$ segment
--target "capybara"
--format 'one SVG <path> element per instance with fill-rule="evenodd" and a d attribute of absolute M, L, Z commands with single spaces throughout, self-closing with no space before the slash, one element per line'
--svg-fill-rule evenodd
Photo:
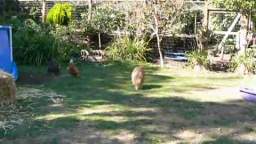
<path fill-rule="evenodd" d="M 134 84 L 135 90 L 136 90 L 140 89 L 143 85 L 144 79 L 144 73 L 145 75 L 144 71 L 144 67 L 140 66 L 138 66 L 134 68 L 131 75 L 131 79 L 133 86 Z"/>

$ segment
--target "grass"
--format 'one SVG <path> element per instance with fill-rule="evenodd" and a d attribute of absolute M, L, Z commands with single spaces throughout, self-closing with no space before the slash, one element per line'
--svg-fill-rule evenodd
<path fill-rule="evenodd" d="M 233 74 L 223 73 L 205 73 L 198 75 L 188 70 L 182 69 L 160 69 L 155 66 L 146 64 L 146 78 L 144 88 L 136 92 L 130 82 L 130 73 L 135 65 L 127 63 L 95 64 L 86 64 L 79 65 L 81 72 L 81 78 L 74 78 L 68 75 L 64 68 L 61 76 L 54 78 L 47 78 L 46 81 L 32 85 L 22 83 L 18 83 L 18 100 L 15 106 L 7 107 L 0 111 L 0 121 L 14 121 L 12 127 L 0 130 L 0 143 L 80 143 L 160 143 L 256 143 L 256 122 L 256 109 L 255 105 L 244 102 L 235 90 L 243 81 L 241 78 Z M 35 73 L 39 74 L 45 72 L 45 68 L 37 68 L 24 66 L 19 69 L 27 73 Z M 22 121 L 19 124 L 14 122 L 18 120 Z"/>

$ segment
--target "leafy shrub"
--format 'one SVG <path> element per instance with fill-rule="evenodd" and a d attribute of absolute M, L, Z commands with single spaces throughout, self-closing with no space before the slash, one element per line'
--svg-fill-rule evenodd
<path fill-rule="evenodd" d="M 15 0 L 1 0 L 0 11 L 0 19 L 8 19 L 12 17 L 13 16 L 17 16 L 19 15 L 21 11 L 19 3 L 19 1 Z"/>
<path fill-rule="evenodd" d="M 197 65 L 198 65 L 206 67 L 208 66 L 209 62 L 207 58 L 207 53 L 205 52 L 201 52 L 196 50 L 188 53 L 187 52 L 188 60 L 189 64 L 193 67 Z"/>
<path fill-rule="evenodd" d="M 123 28 L 125 21 L 125 14 L 120 11 L 117 10 L 112 7 L 107 6 L 103 5 L 104 6 L 99 6 L 95 7 L 91 13 L 87 12 L 85 12 L 81 14 L 81 18 L 80 25 L 85 34 L 87 34 L 92 38 L 97 38 L 93 41 L 96 43 L 96 41 L 98 45 L 94 45 L 101 49 L 103 44 L 103 48 L 108 42 L 108 39 L 112 39 L 110 35 L 112 32 Z M 90 15 L 90 19 L 88 18 Z"/>
<path fill-rule="evenodd" d="M 84 40 L 83 38 L 82 41 L 80 37 L 81 33 L 77 33 L 77 31 L 76 30 L 78 26 L 76 22 L 74 21 L 73 21 L 67 26 L 57 25 L 50 33 L 56 40 L 58 44 L 58 48 L 59 58 L 60 60 L 65 62 L 69 61 L 71 56 L 76 56 L 80 54 L 80 50 L 83 49 L 87 48 L 86 44 L 84 42 L 83 44 Z"/>
<path fill-rule="evenodd" d="M 58 3 L 56 4 L 52 7 L 48 13 L 47 17 L 47 21 L 52 24 L 55 24 L 66 25 L 72 20 L 74 8 L 72 4 L 66 3 Z"/>
<path fill-rule="evenodd" d="M 119 27 L 121 30 L 124 25 L 125 21 L 125 14 L 124 14 L 121 12 L 110 7 L 98 7 L 92 11 L 91 17 L 90 21 L 88 18 L 89 14 L 88 12 L 80 14 L 82 15 L 81 24 L 83 28 L 87 30 L 85 31 L 96 32 L 105 33 L 114 31 L 118 29 Z"/>
<path fill-rule="evenodd" d="M 17 20 L 13 21 L 13 36 L 14 50 L 14 54 L 15 58 L 19 64 L 30 64 L 39 65 L 43 64 L 47 62 L 48 58 L 52 57 L 56 57 L 58 56 L 56 44 L 54 37 L 53 37 L 49 34 L 49 30 L 46 26 L 42 26 L 36 23 L 32 20 L 28 19 L 23 22 L 19 20 Z"/>
<path fill-rule="evenodd" d="M 113 60 L 128 61 L 146 61 L 146 57 L 145 56 L 147 51 L 149 51 L 148 47 L 147 49 L 147 44 L 144 40 L 140 40 L 136 38 L 132 39 L 128 37 L 124 37 L 120 39 L 116 39 L 110 46 L 106 48 L 107 54 L 108 57 Z"/>
<path fill-rule="evenodd" d="M 8 22 L 12 23 L 13 29 L 14 57 L 18 64 L 22 64 L 41 65 L 46 64 L 49 58 L 54 58 L 62 62 L 68 61 L 72 55 L 79 53 L 82 46 L 79 44 L 73 41 L 72 35 L 74 30 L 70 27 L 62 26 L 51 27 L 50 25 L 40 24 L 37 23 L 31 19 L 24 20 L 15 19 Z"/>
<path fill-rule="evenodd" d="M 255 71 L 256 65 L 256 61 L 255 57 L 256 55 L 256 51 L 254 50 L 248 50 L 246 54 L 244 55 L 238 55 L 234 56 L 231 60 L 230 66 L 230 70 L 233 72 L 236 71 L 239 66 L 242 65 L 247 69 L 245 70 L 251 73 L 254 73 Z"/>

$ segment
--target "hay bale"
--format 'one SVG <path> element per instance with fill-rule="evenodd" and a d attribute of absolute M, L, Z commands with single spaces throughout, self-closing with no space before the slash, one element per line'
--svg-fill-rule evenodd
<path fill-rule="evenodd" d="M 6 104 L 10 104 L 15 102 L 16 96 L 16 85 L 14 80 L 11 75 L 2 71 L 0 71 L 0 105 Z"/>

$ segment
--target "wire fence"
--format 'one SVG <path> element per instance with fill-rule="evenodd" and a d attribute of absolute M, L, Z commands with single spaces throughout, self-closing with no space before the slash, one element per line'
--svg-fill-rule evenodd
<path fill-rule="evenodd" d="M 80 17 L 80 14 L 88 9 L 89 4 L 94 5 L 92 6 L 104 5 L 108 5 L 112 7 L 114 7 L 114 9 L 124 11 L 124 12 L 128 11 L 132 11 L 136 14 L 134 15 L 139 15 L 140 11 L 140 8 L 145 4 L 146 0 L 45 0 L 44 2 L 45 6 L 43 8 L 43 1 L 41 0 L 19 0 L 20 5 L 24 11 L 29 12 L 32 8 L 37 10 L 35 17 L 39 19 L 42 19 L 42 14 L 43 14 L 47 15 L 48 11 L 53 7 L 55 3 L 66 3 L 64 2 L 72 3 L 75 7 L 76 10 L 74 15 L 77 17 Z M 165 36 L 162 41 L 161 44 L 162 48 L 166 51 L 181 52 L 183 52 L 187 50 L 191 50 L 195 37 L 190 35 L 181 35 L 177 36 Z M 157 48 L 156 41 L 157 40 L 153 39 L 150 44 L 152 48 Z M 136 20 L 136 17 L 135 19 L 132 20 Z"/>

